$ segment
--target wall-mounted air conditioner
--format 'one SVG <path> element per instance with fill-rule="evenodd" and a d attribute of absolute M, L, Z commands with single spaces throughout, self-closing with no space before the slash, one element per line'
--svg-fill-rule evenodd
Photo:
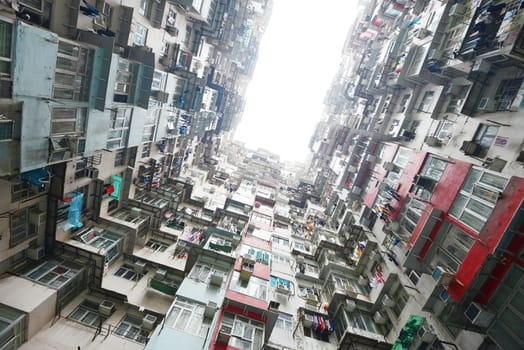
<path fill-rule="evenodd" d="M 388 295 L 384 295 L 382 301 L 383 305 L 386 307 L 394 307 L 396 303 L 395 300 L 391 299 Z"/>
<path fill-rule="evenodd" d="M 437 137 L 433 136 L 427 136 L 425 142 L 428 146 L 435 147 L 441 146 L 441 142 Z"/>
<path fill-rule="evenodd" d="M 451 283 L 455 278 L 455 274 L 446 270 L 445 268 L 438 266 L 433 270 L 432 277 L 435 281 L 436 280 L 439 285 L 445 286 L 449 286 Z"/>
<path fill-rule="evenodd" d="M 42 246 L 39 246 L 35 247 L 29 247 L 26 251 L 27 257 L 32 260 L 38 260 L 42 259 L 45 255 L 45 248 Z"/>
<path fill-rule="evenodd" d="M 217 303 L 213 302 L 214 301 L 209 301 L 205 307 L 204 313 L 204 317 L 209 318 L 213 318 L 218 306 Z"/>
<path fill-rule="evenodd" d="M 466 10 L 466 6 L 462 4 L 457 3 L 450 7 L 449 16 L 463 16 Z"/>
<path fill-rule="evenodd" d="M 221 287 L 224 279 L 224 275 L 223 274 L 216 271 L 214 271 L 210 276 L 210 282 L 209 280 L 210 285 Z"/>
<path fill-rule="evenodd" d="M 422 325 L 418 330 L 417 335 L 422 341 L 428 343 L 432 343 L 436 338 L 436 336 L 431 327 L 424 325 Z"/>
<path fill-rule="evenodd" d="M 359 285 L 364 286 L 368 284 L 368 278 L 365 276 L 360 275 L 358 279 L 358 281 Z"/>
<path fill-rule="evenodd" d="M 385 324 L 387 322 L 387 318 L 381 314 L 381 313 L 377 311 L 373 316 L 373 319 L 375 323 L 380 324 Z"/>
<path fill-rule="evenodd" d="M 141 261 L 136 261 L 133 265 L 134 272 L 137 273 L 142 273 L 144 272 L 146 267 L 146 263 Z"/>
<path fill-rule="evenodd" d="M 226 325 L 222 324 L 219 331 L 217 338 L 217 343 L 226 344 L 228 344 L 230 339 L 231 335 L 232 328 Z"/>
<path fill-rule="evenodd" d="M 276 291 L 277 292 L 283 294 L 288 294 L 290 293 L 290 289 L 289 291 L 288 286 L 282 283 L 277 282 Z"/>
<path fill-rule="evenodd" d="M 160 280 L 164 280 L 166 278 L 167 274 L 167 269 L 164 269 L 160 268 L 155 271 L 155 279 Z"/>
<path fill-rule="evenodd" d="M 98 310 L 99 314 L 103 315 L 104 316 L 110 316 L 115 308 L 115 303 L 111 301 L 107 300 L 103 300 L 99 305 Z"/>
<path fill-rule="evenodd" d="M 156 322 L 157 321 L 157 317 L 153 315 L 149 314 L 146 314 L 142 320 L 142 328 L 146 330 L 153 330 Z"/>
<path fill-rule="evenodd" d="M 319 300 L 316 294 L 312 292 L 308 292 L 306 300 L 306 303 L 310 305 L 314 305 L 314 306 L 318 305 L 319 301 Z"/>
<path fill-rule="evenodd" d="M 469 321 L 473 324 L 482 327 L 488 327 L 494 319 L 495 315 L 487 310 L 483 305 L 473 302 L 472 302 L 465 311 L 464 314 Z"/>
<path fill-rule="evenodd" d="M 356 308 L 356 304 L 354 300 L 351 300 L 347 299 L 345 305 L 345 310 L 349 312 L 353 312 Z"/>
<path fill-rule="evenodd" d="M 390 162 L 385 162 L 383 165 L 384 170 L 389 171 L 394 171 L 396 166 L 395 165 L 394 163 Z"/>
<path fill-rule="evenodd" d="M 315 318 L 314 316 L 309 314 L 305 314 L 302 323 L 303 321 L 303 326 L 306 328 L 311 328 L 313 324 L 314 320 L 315 322 Z"/>

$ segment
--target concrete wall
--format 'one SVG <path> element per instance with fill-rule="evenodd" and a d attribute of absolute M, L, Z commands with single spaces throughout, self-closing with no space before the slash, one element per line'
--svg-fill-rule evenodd
<path fill-rule="evenodd" d="M 28 319 L 27 338 L 29 339 L 35 335 L 45 324 L 52 320 L 55 315 L 57 294 L 55 290 L 16 276 L 11 276 L 0 280 L 0 302 L 25 312 L 28 314 Z"/>
<path fill-rule="evenodd" d="M 15 42 L 13 56 L 13 99 L 24 102 L 22 110 L 21 165 L 21 172 L 45 166 L 48 158 L 48 138 L 50 131 L 51 110 L 48 104 L 49 100 L 52 96 L 52 88 L 56 63 L 56 57 L 58 46 L 58 38 L 56 34 L 45 31 L 18 21 L 15 27 Z"/>

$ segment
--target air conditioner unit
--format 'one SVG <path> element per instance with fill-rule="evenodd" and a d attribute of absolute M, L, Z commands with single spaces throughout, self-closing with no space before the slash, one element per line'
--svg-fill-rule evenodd
<path fill-rule="evenodd" d="M 221 287 L 223 282 L 224 276 L 223 274 L 216 271 L 215 271 L 211 274 L 210 278 L 210 282 L 209 280 L 210 285 Z"/>
<path fill-rule="evenodd" d="M 387 322 L 387 318 L 383 316 L 380 312 L 376 311 L 373 317 L 373 320 L 378 324 L 385 324 Z"/>
<path fill-rule="evenodd" d="M 355 173 L 357 172 L 358 168 L 355 166 L 352 165 L 347 167 L 348 171 L 348 172 Z"/>
<path fill-rule="evenodd" d="M 18 5 L 21 7 L 26 7 L 39 12 L 42 13 L 44 10 L 44 0 L 18 0 Z"/>
<path fill-rule="evenodd" d="M 37 261 L 38 260 L 42 259 L 45 255 L 45 248 L 42 246 L 38 246 L 36 247 L 30 247 L 26 250 L 26 254 L 29 259 Z"/>
<path fill-rule="evenodd" d="M 433 328 L 423 325 L 418 329 L 417 335 L 422 341 L 427 343 L 431 343 L 437 338 L 432 329 Z"/>
<path fill-rule="evenodd" d="M 428 146 L 435 147 L 437 147 L 441 145 L 441 142 L 437 137 L 433 136 L 427 136 L 425 142 Z"/>
<path fill-rule="evenodd" d="M 394 171 L 396 166 L 395 165 L 394 163 L 390 162 L 385 162 L 383 165 L 384 170 L 389 171 Z"/>
<path fill-rule="evenodd" d="M 160 280 L 164 280 L 166 278 L 167 274 L 167 269 L 164 269 L 160 268 L 156 270 L 155 275 L 155 279 Z"/>
<path fill-rule="evenodd" d="M 290 289 L 289 291 L 288 286 L 282 283 L 278 283 L 277 281 L 276 291 L 282 294 L 288 294 L 290 293 Z"/>
<path fill-rule="evenodd" d="M 480 146 L 476 143 L 472 141 L 464 141 L 463 145 L 461 148 L 465 155 L 474 155 L 478 150 Z"/>
<path fill-rule="evenodd" d="M 489 73 L 489 72 L 491 68 L 491 62 L 488 61 L 484 59 L 479 59 L 475 61 L 472 67 L 472 72 L 478 72 Z"/>
<path fill-rule="evenodd" d="M 307 296 L 306 301 L 307 304 L 314 305 L 314 306 L 318 305 L 319 301 L 319 300 L 316 294 L 312 292 L 308 292 Z"/>
<path fill-rule="evenodd" d="M 347 299 L 346 302 L 345 306 L 345 310 L 348 312 L 353 312 L 356 308 L 356 302 L 353 300 L 351 300 Z"/>
<path fill-rule="evenodd" d="M 373 163 L 377 161 L 377 157 L 374 155 L 369 154 L 369 155 L 366 156 L 366 161 L 371 162 L 369 163 Z"/>
<path fill-rule="evenodd" d="M 70 151 L 74 153 L 75 154 L 80 154 L 85 152 L 86 144 L 86 138 L 84 137 L 71 137 L 68 139 Z"/>
<path fill-rule="evenodd" d="M 472 302 L 465 311 L 464 314 L 469 321 L 473 324 L 482 327 L 488 327 L 494 319 L 495 315 L 487 310 L 484 306 L 474 302 Z"/>
<path fill-rule="evenodd" d="M 112 313 L 115 308 L 115 303 L 111 301 L 107 300 L 104 300 L 99 304 L 98 309 L 98 313 L 104 316 L 111 316 Z"/>
<path fill-rule="evenodd" d="M 157 317 L 153 315 L 149 314 L 146 314 L 144 318 L 142 320 L 142 328 L 146 330 L 153 330 L 156 322 L 157 321 Z"/>
<path fill-rule="evenodd" d="M 304 327 L 307 328 L 311 328 L 315 320 L 315 317 L 312 315 L 308 314 L 304 314 L 304 317 L 302 322 Z"/>
<path fill-rule="evenodd" d="M 449 16 L 463 16 L 466 10 L 466 6 L 462 4 L 457 3 L 450 7 Z"/>
<path fill-rule="evenodd" d="M 387 295 L 384 295 L 382 301 L 383 305 L 386 307 L 394 307 L 396 303 L 396 302 Z"/>
<path fill-rule="evenodd" d="M 99 173 L 99 169 L 93 167 L 89 167 L 87 168 L 86 169 L 86 177 L 93 179 L 99 178 L 98 177 Z"/>
<path fill-rule="evenodd" d="M 36 211 L 31 211 L 29 214 L 29 222 L 33 224 L 39 226 L 46 223 L 46 213 L 39 210 Z"/>
<path fill-rule="evenodd" d="M 437 281 L 439 285 L 445 286 L 449 286 L 451 283 L 455 278 L 455 274 L 452 273 L 448 271 L 444 268 L 439 266 L 437 266 L 434 270 L 432 274 L 432 278 Z"/>
<path fill-rule="evenodd" d="M 432 34 L 433 33 L 429 30 L 424 28 L 420 28 L 417 34 L 417 38 L 419 39 L 423 39 Z"/>
<path fill-rule="evenodd" d="M 212 301 L 209 301 L 205 307 L 204 313 L 204 317 L 209 318 L 213 318 L 214 315 L 217 309 L 218 304 Z"/>
<path fill-rule="evenodd" d="M 139 217 L 140 217 L 141 213 L 141 208 L 134 207 L 132 208 L 131 208 L 130 212 L 132 216 L 136 218 Z"/>
<path fill-rule="evenodd" d="M 228 326 L 223 324 L 224 325 L 221 325 L 217 338 L 217 343 L 226 344 L 226 346 L 229 342 L 231 335 L 232 328 Z"/>
<path fill-rule="evenodd" d="M 141 261 L 136 261 L 133 266 L 134 270 L 134 272 L 138 274 L 138 273 L 142 273 L 144 272 L 146 267 L 146 263 Z"/>
<path fill-rule="evenodd" d="M 364 276 L 360 275 L 362 276 L 359 276 L 358 281 L 359 285 L 364 286 L 368 284 L 368 278 Z"/>

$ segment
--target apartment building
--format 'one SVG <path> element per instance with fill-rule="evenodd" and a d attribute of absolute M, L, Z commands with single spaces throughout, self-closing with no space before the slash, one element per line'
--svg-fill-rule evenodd
<path fill-rule="evenodd" d="M 0 349 L 118 349 L 295 349 L 521 349 L 524 345 L 518 328 L 522 323 L 523 254 L 524 184 L 521 108 L 521 1 L 395 1 L 361 0 L 343 47 L 340 67 L 325 98 L 325 112 L 310 141 L 311 155 L 308 164 L 288 164 L 267 150 L 250 150 L 230 139 L 243 111 L 243 95 L 255 68 L 259 42 L 271 15 L 271 1 L 182 0 L 98 1 L 22 1 L 1 3 L 0 21 L 3 49 L 0 81 L 1 109 L 0 205 Z"/>

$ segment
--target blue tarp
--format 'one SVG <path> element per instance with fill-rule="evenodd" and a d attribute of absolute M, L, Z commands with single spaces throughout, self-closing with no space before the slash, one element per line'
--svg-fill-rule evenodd
<path fill-rule="evenodd" d="M 72 193 L 73 197 L 70 203 L 70 206 L 68 216 L 68 221 L 72 228 L 81 228 L 83 225 L 80 219 L 82 210 L 83 194 L 84 193 L 74 192 Z"/>

